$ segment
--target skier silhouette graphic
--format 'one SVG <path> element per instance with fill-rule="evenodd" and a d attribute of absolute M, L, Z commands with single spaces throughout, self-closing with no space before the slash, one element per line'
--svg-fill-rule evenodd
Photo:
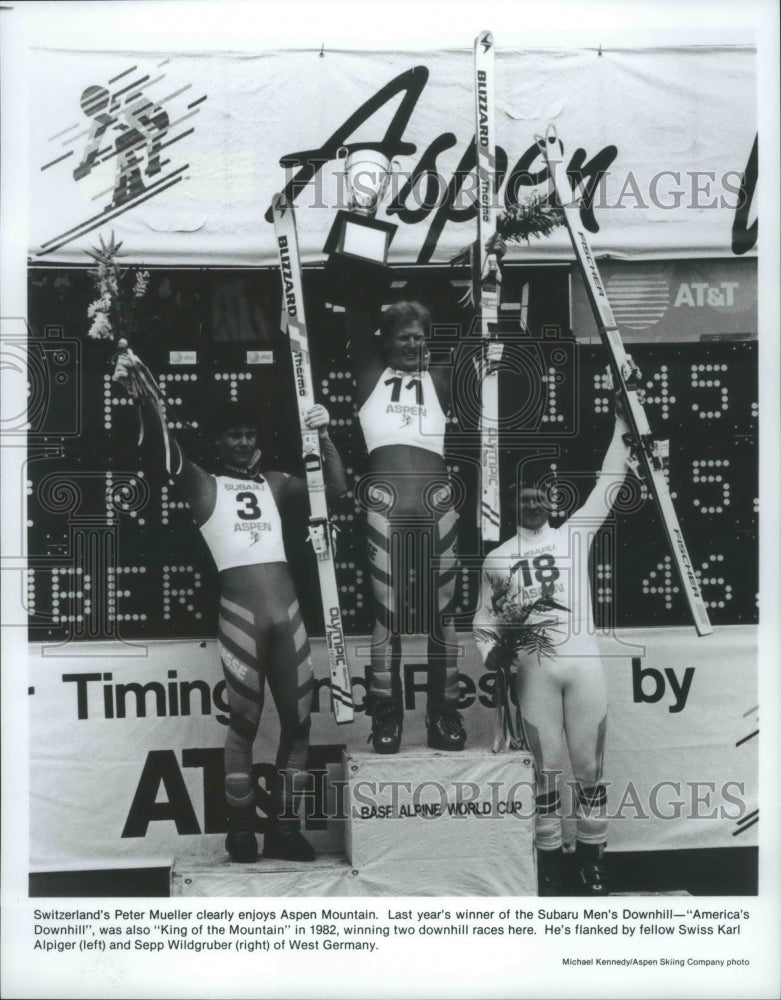
<path fill-rule="evenodd" d="M 110 129 L 117 133 L 114 139 L 114 152 L 117 162 L 112 201 L 106 209 L 117 208 L 145 190 L 141 169 L 145 156 L 146 162 L 145 174 L 150 178 L 161 171 L 160 151 L 169 126 L 169 115 L 158 105 L 144 96 L 140 91 L 130 96 L 120 108 L 105 87 L 89 86 L 82 93 L 80 102 L 82 110 L 92 123 L 81 161 L 73 172 L 74 180 L 80 180 L 90 173 L 98 158 L 103 137 Z"/>

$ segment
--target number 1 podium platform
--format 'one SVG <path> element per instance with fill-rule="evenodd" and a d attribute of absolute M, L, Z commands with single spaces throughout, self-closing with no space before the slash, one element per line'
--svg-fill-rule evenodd
<path fill-rule="evenodd" d="M 526 752 L 494 754 L 487 750 L 441 753 L 415 746 L 389 756 L 351 750 L 343 752 L 341 763 L 329 777 L 327 830 L 305 830 L 319 855 L 313 863 L 289 862 L 259 858 L 254 864 L 231 864 L 223 847 L 224 836 L 213 836 L 213 854 L 177 858 L 172 869 L 171 896 L 536 896 L 536 869 L 534 851 L 534 793 L 532 757 Z"/>

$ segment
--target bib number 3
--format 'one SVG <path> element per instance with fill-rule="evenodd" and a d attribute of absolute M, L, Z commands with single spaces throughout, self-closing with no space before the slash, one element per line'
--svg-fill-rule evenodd
<path fill-rule="evenodd" d="M 241 506 L 237 506 L 237 514 L 240 519 L 245 520 L 255 520 L 260 518 L 261 514 L 261 510 L 258 504 L 256 496 L 254 493 L 247 491 L 236 494 L 236 500 Z"/>

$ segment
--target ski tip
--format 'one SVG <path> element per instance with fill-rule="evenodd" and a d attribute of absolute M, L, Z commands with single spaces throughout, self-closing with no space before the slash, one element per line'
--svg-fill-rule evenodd
<path fill-rule="evenodd" d="M 549 122 L 546 128 L 544 135 L 536 134 L 534 137 L 537 147 L 544 153 L 548 152 L 551 147 L 555 146 L 558 141 L 558 136 L 556 128 L 553 122 Z"/>
<path fill-rule="evenodd" d="M 494 42 L 492 31 L 483 31 L 477 36 L 476 45 L 482 45 L 484 53 L 487 51 L 493 46 Z"/>
<path fill-rule="evenodd" d="M 285 195 L 284 192 L 277 192 L 272 199 L 272 211 L 283 215 L 289 204 Z"/>

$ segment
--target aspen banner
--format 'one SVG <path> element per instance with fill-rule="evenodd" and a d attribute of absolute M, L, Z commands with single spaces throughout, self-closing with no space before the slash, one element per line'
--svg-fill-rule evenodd
<path fill-rule="evenodd" d="M 322 262 L 324 244 L 338 208 L 345 208 L 343 161 L 336 156 L 341 147 L 378 149 L 399 165 L 380 215 L 399 226 L 390 249 L 390 264 L 445 262 L 474 238 L 475 161 L 470 50 L 415 53 L 286 51 L 255 55 L 32 50 L 30 253 L 34 263 L 83 262 L 99 231 L 114 230 L 128 260 L 151 265 L 274 265 L 276 257 L 270 211 L 272 194 L 282 190 L 298 209 L 304 263 Z M 731 257 L 754 253 L 756 238 L 757 133 L 755 51 L 741 46 L 627 50 L 503 51 L 499 44 L 496 59 L 496 131 L 500 210 L 547 192 L 547 175 L 534 137 L 552 120 L 564 144 L 564 165 L 586 185 L 581 217 L 597 252 L 632 258 Z M 562 230 L 510 252 L 545 260 L 571 259 L 567 233 Z"/>
<path fill-rule="evenodd" d="M 228 710 L 215 642 L 197 639 L 143 644 L 82 643 L 30 648 L 30 707 L 31 863 L 34 871 L 167 864 L 180 853 L 213 855 L 223 841 L 222 754 Z M 690 628 L 626 629 L 599 641 L 608 677 L 610 709 L 605 770 L 608 783 L 609 849 L 619 851 L 756 845 L 757 767 L 756 628 L 748 626 L 718 627 L 712 636 L 699 640 Z M 317 685 L 309 762 L 312 780 L 306 801 L 307 833 L 320 851 L 344 851 L 345 815 L 352 803 L 339 802 L 333 786 L 341 780 L 342 751 L 365 752 L 369 726 L 364 707 L 368 639 L 348 639 L 356 712 L 353 725 L 336 726 L 329 705 L 327 658 L 322 640 L 313 640 Z M 488 751 L 493 733 L 493 674 L 484 671 L 471 640 L 462 635 L 461 700 L 470 751 Z M 404 751 L 425 747 L 425 639 L 406 637 L 402 665 L 405 705 Z M 277 716 L 269 704 L 264 714 L 254 756 L 261 811 L 278 737 Z M 530 809 L 514 818 L 520 823 L 534 822 Z M 361 808 L 371 808 L 370 793 L 365 790 Z M 448 808 L 432 822 L 449 822 Z M 496 757 L 499 774 L 507 756 Z"/>

